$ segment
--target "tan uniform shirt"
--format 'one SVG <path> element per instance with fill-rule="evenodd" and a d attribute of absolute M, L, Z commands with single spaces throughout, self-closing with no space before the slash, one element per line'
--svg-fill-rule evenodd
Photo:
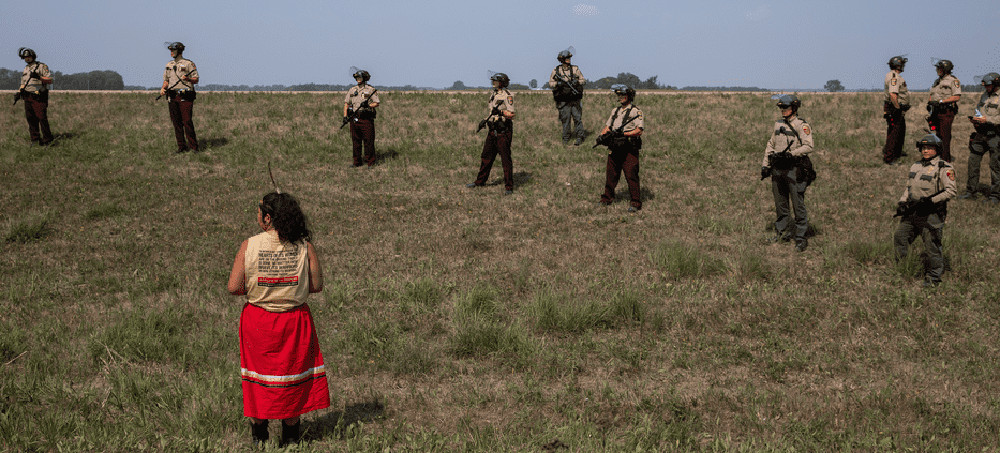
<path fill-rule="evenodd" d="M 309 280 L 308 245 L 303 241 L 295 243 L 281 242 L 273 229 L 261 233 L 248 239 L 244 262 L 247 279 L 246 286 L 248 303 L 259 306 L 270 312 L 284 312 L 303 304 L 308 296 L 310 284 Z"/>
<path fill-rule="evenodd" d="M 644 129 L 644 117 L 640 109 L 629 103 L 628 105 L 616 107 L 612 112 L 605 124 L 611 131 L 617 131 L 624 123 L 625 125 L 621 132 L 629 132 L 638 129 Z"/>
<path fill-rule="evenodd" d="M 955 171 L 951 164 L 935 156 L 930 162 L 919 161 L 913 164 L 910 168 L 907 186 L 899 200 L 901 202 L 916 201 L 925 196 L 930 196 L 943 190 L 940 194 L 932 197 L 931 202 L 936 203 L 949 200 L 957 194 Z"/>
<path fill-rule="evenodd" d="M 572 85 L 584 85 L 586 81 L 583 76 L 578 66 L 574 65 L 569 66 L 561 64 L 554 68 L 550 76 L 549 85 L 550 89 L 556 87 L 561 78 L 562 80 L 566 81 Z"/>
<path fill-rule="evenodd" d="M 961 85 L 959 80 L 951 74 L 947 74 L 936 80 L 930 91 L 930 99 L 933 101 L 939 101 L 955 95 L 961 95 Z"/>
<path fill-rule="evenodd" d="M 47 85 L 40 80 L 40 77 L 51 78 L 51 74 L 47 65 L 36 61 L 26 66 L 21 76 L 20 86 L 24 88 L 25 91 L 36 94 L 47 91 L 48 89 Z M 36 72 L 39 75 L 35 77 L 29 77 L 32 71 Z"/>
<path fill-rule="evenodd" d="M 514 112 L 514 102 L 513 97 L 509 90 L 505 89 L 495 89 L 489 100 L 488 109 L 491 113 L 494 107 L 498 108 L 501 112 L 505 111 Z M 502 116 L 503 115 L 490 114 L 490 116 L 486 119 L 491 122 L 507 118 Z"/>
<path fill-rule="evenodd" d="M 767 143 L 765 150 L 762 166 L 769 168 L 768 157 L 773 154 L 782 152 L 787 149 L 793 156 L 801 156 L 806 155 L 813 151 L 814 147 L 814 139 L 811 133 L 811 128 L 806 121 L 796 116 L 791 118 L 787 123 L 783 118 L 776 121 L 773 133 Z"/>
<path fill-rule="evenodd" d="M 194 91 L 194 84 L 190 82 L 182 80 L 182 77 L 197 78 L 199 77 L 196 66 L 192 61 L 179 57 L 167 62 L 164 72 L 164 79 L 167 83 L 166 88 L 179 91 L 188 90 Z"/>
<path fill-rule="evenodd" d="M 349 89 L 345 97 L 345 104 L 347 104 L 350 109 L 357 110 L 361 107 L 361 105 L 375 90 L 375 88 L 367 84 L 357 85 Z M 379 97 L 377 92 L 370 99 L 369 104 L 379 103 Z"/>
<path fill-rule="evenodd" d="M 991 95 L 984 91 L 981 95 L 980 100 L 976 108 L 981 115 L 986 119 L 987 123 L 996 126 L 1000 125 L 1000 89 L 997 92 Z"/>
<path fill-rule="evenodd" d="M 910 104 L 908 91 L 905 80 L 897 70 L 891 70 L 885 77 L 885 102 L 891 102 L 891 93 L 896 93 L 898 98 L 899 105 L 901 106 Z"/>

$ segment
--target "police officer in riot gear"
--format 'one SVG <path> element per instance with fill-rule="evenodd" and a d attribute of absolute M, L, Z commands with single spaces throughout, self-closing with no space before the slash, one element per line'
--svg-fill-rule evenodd
<path fill-rule="evenodd" d="M 887 164 L 895 164 L 902 155 L 903 142 L 905 138 L 906 127 L 905 120 L 905 112 L 910 108 L 909 95 L 905 81 L 901 74 L 904 70 L 907 58 L 900 56 L 893 56 L 888 63 L 890 70 L 885 76 L 884 101 L 883 106 L 884 116 L 887 126 L 886 139 L 883 151 L 883 161 Z"/>
<path fill-rule="evenodd" d="M 616 85 L 611 87 L 619 105 L 612 112 L 597 140 L 597 145 L 606 145 L 609 150 L 606 166 L 606 177 L 605 190 L 600 199 L 602 205 L 608 206 L 615 200 L 615 189 L 623 172 L 629 188 L 630 204 L 627 212 L 636 212 L 642 209 L 639 173 L 639 152 L 642 147 L 642 136 L 644 129 L 644 117 L 642 111 L 633 104 L 636 93 L 634 89 L 625 85 Z"/>
<path fill-rule="evenodd" d="M 564 144 L 568 143 L 571 137 L 575 137 L 574 145 L 579 146 L 582 142 L 585 133 L 582 121 L 582 113 L 581 102 L 583 95 L 583 87 L 586 82 L 578 66 L 571 64 L 572 53 L 571 49 L 560 51 L 556 58 L 561 64 L 556 66 L 550 75 L 549 86 L 552 90 L 557 109 L 559 113 L 559 119 L 563 127 L 562 132 L 562 139 Z M 571 128 L 571 122 L 575 124 L 575 128 Z"/>
<path fill-rule="evenodd" d="M 513 96 L 507 88 L 510 82 L 509 77 L 503 73 L 496 73 L 489 78 L 494 89 L 488 104 L 489 113 L 485 121 L 489 129 L 483 147 L 481 155 L 481 166 L 474 182 L 467 184 L 466 187 L 473 188 L 483 186 L 487 181 L 497 154 L 501 157 L 504 177 L 505 195 L 511 195 L 513 191 L 513 170 L 511 153 L 512 131 L 512 120 L 515 116 Z"/>
<path fill-rule="evenodd" d="M 808 218 L 804 198 L 806 189 L 815 177 L 815 173 L 808 155 L 814 148 L 814 141 L 809 124 L 796 115 L 802 103 L 796 95 L 788 94 L 779 97 L 777 103 L 782 118 L 776 121 L 773 132 L 766 145 L 761 172 L 762 179 L 770 177 L 776 215 L 774 226 L 775 234 L 769 241 L 774 242 L 785 242 L 795 239 L 795 250 L 800 252 L 805 251 L 808 245 L 806 234 L 808 227 Z M 794 224 L 789 211 L 789 203 L 794 216 Z"/>
<path fill-rule="evenodd" d="M 26 64 L 21 78 L 18 92 L 15 96 L 15 104 L 19 99 L 24 99 L 25 115 L 28 125 L 31 142 L 44 146 L 49 145 L 53 139 L 47 117 L 47 110 L 49 94 L 49 87 L 53 82 L 52 75 L 47 65 L 37 60 L 36 54 L 32 49 L 23 47 L 18 50 L 18 55 Z"/>
<path fill-rule="evenodd" d="M 942 231 L 947 211 L 947 203 L 956 193 L 955 172 L 951 164 L 938 157 L 943 142 L 935 134 L 928 134 L 915 143 L 921 155 L 921 160 L 913 164 L 910 169 L 906 187 L 898 202 L 896 216 L 902 217 L 894 236 L 895 256 L 898 261 L 908 255 L 908 247 L 918 235 L 922 236 L 929 263 L 925 271 L 924 286 L 935 286 L 940 283 L 944 267 L 942 247 Z"/>
<path fill-rule="evenodd" d="M 939 60 L 935 65 L 938 76 L 930 90 L 927 107 L 928 115 L 927 121 L 931 132 L 937 135 L 942 141 L 940 157 L 949 162 L 954 161 L 950 151 L 951 133 L 953 120 L 958 110 L 958 103 L 961 97 L 961 82 L 951 74 L 955 66 L 948 60 Z"/>
<path fill-rule="evenodd" d="M 349 89 L 346 95 L 343 112 L 345 121 L 349 121 L 352 140 L 353 167 L 358 167 L 365 163 L 370 167 L 376 163 L 376 154 L 374 144 L 375 137 L 374 120 L 377 115 L 376 108 L 381 104 L 376 89 L 367 83 L 371 77 L 367 70 L 356 70 L 352 75 L 358 85 Z M 364 161 L 362 161 L 362 151 L 364 151 Z"/>
<path fill-rule="evenodd" d="M 991 178 L 990 185 L 987 191 L 988 201 L 995 204 L 1000 204 L 1000 74 L 993 72 L 983 75 L 982 82 L 984 90 L 977 105 L 975 115 L 969 118 L 975 130 L 970 137 L 966 193 L 958 197 L 964 199 L 974 197 L 979 189 L 979 180 L 980 168 L 983 157 L 986 153 L 990 153 L 989 164 Z"/>

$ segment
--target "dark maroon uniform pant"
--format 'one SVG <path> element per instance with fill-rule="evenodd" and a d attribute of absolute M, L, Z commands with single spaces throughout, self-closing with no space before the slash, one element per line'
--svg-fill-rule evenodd
<path fill-rule="evenodd" d="M 638 154 L 640 149 L 629 143 L 628 145 L 611 147 L 607 161 L 605 191 L 601 198 L 601 203 L 610 204 L 615 199 L 615 190 L 623 172 L 629 188 L 630 200 L 630 205 L 638 209 L 642 209 L 642 202 L 640 196 L 639 165 Z"/>
<path fill-rule="evenodd" d="M 23 98 L 25 109 L 25 114 L 29 129 L 30 137 L 32 141 L 36 141 L 43 145 L 47 144 L 53 140 L 47 117 L 48 93 L 36 94 L 26 93 Z"/>
<path fill-rule="evenodd" d="M 350 129 L 353 145 L 353 165 L 358 166 L 363 165 L 362 156 L 362 148 L 364 148 L 364 163 L 370 166 L 375 165 L 376 157 L 374 143 L 375 137 L 374 120 L 370 119 L 355 119 L 350 121 Z"/>
<path fill-rule="evenodd" d="M 483 185 L 488 181 L 492 166 L 498 153 L 501 158 L 504 176 L 504 184 L 506 190 L 513 190 L 513 169 L 511 153 L 512 127 L 508 124 L 506 130 L 499 132 L 491 130 L 487 135 L 481 156 L 481 164 L 479 172 L 474 183 L 477 185 Z"/>
<path fill-rule="evenodd" d="M 902 109 L 896 109 L 891 103 L 887 102 L 884 105 L 885 118 L 887 126 L 886 139 L 883 151 L 883 159 L 885 163 L 890 163 L 899 159 L 902 154 L 902 150 L 906 132 L 905 113 Z"/>
<path fill-rule="evenodd" d="M 192 119 L 193 105 L 194 101 L 188 101 L 182 100 L 175 96 L 168 101 L 170 116 L 174 129 L 177 146 L 179 151 L 191 150 L 198 151 L 198 143 Z M 187 143 L 185 143 L 185 135 L 187 139 Z"/>
<path fill-rule="evenodd" d="M 940 113 L 936 112 L 930 118 L 930 126 L 934 129 L 934 133 L 942 140 L 942 145 L 941 158 L 948 162 L 952 162 L 953 158 L 950 152 L 951 134 L 952 124 L 956 113 L 950 109 Z"/>

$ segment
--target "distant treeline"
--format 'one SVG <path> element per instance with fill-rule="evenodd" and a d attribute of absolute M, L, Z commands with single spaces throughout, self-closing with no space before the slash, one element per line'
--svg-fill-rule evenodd
<path fill-rule="evenodd" d="M 121 75 L 114 71 L 105 70 L 71 74 L 64 74 L 58 71 L 53 72 L 54 83 L 51 88 L 57 90 L 157 90 L 161 87 L 125 86 Z M 613 77 L 605 77 L 590 81 L 585 85 L 589 89 L 607 89 L 616 84 L 624 84 L 639 90 L 651 90 L 656 89 L 686 91 L 740 91 L 747 92 L 774 91 L 774 89 L 735 86 L 729 87 L 697 86 L 687 86 L 680 88 L 659 83 L 656 75 L 643 80 L 633 74 L 625 72 Z M 209 84 L 197 85 L 200 91 L 259 91 L 266 92 L 289 91 L 345 91 L 355 85 L 321 84 L 309 83 L 289 86 L 283 85 L 239 85 Z M 0 68 L 0 90 L 16 90 L 19 86 L 22 72 Z M 377 86 L 384 91 L 406 91 L 437 90 L 438 88 L 406 86 Z M 511 83 L 510 88 L 517 90 L 533 89 L 539 86 L 546 89 L 548 80 L 540 82 L 534 79 L 527 85 Z M 490 87 L 467 86 L 461 81 L 457 81 L 445 90 L 484 90 Z M 982 86 L 978 84 L 962 85 L 963 92 L 976 93 L 982 92 Z M 860 92 L 880 92 L 882 88 L 848 90 Z"/>
<path fill-rule="evenodd" d="M 65 74 L 53 70 L 52 75 L 54 82 L 50 88 L 66 90 L 121 90 L 125 88 L 121 75 L 113 71 L 93 71 L 85 73 Z M 15 90 L 19 88 L 22 71 L 16 71 L 0 68 L 0 89 L 9 90 Z"/>

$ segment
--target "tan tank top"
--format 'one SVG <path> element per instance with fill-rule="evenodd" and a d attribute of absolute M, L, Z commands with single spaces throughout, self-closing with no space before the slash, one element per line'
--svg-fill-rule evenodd
<path fill-rule="evenodd" d="M 304 304 L 309 293 L 308 254 L 308 245 L 303 241 L 292 243 L 280 241 L 276 232 L 272 230 L 264 232 L 252 237 L 248 241 L 244 262 L 246 275 L 247 301 L 270 312 L 283 312 Z"/>

